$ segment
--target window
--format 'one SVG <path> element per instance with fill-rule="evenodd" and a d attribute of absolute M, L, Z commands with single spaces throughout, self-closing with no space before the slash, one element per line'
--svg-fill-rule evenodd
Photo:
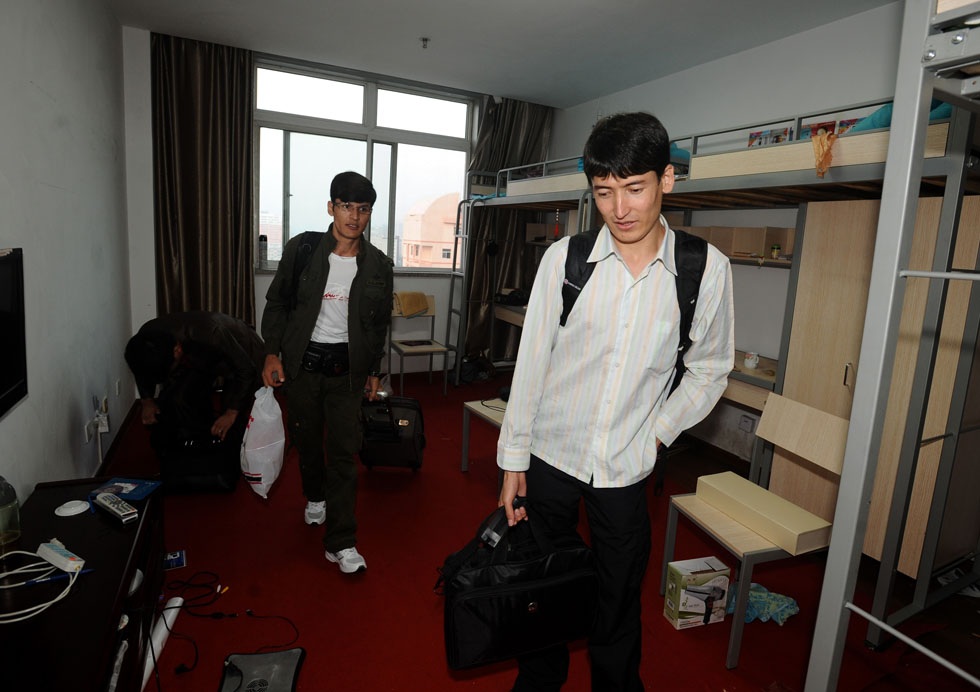
<path fill-rule="evenodd" d="M 366 235 L 370 242 L 390 256 L 398 267 L 425 270 L 450 269 L 457 207 L 464 193 L 474 99 L 471 95 L 385 86 L 364 77 L 322 73 L 264 61 L 257 67 L 255 124 L 256 128 L 257 234 L 268 237 L 268 260 L 273 266 L 281 257 L 283 245 L 292 237 L 307 230 L 326 231 L 332 219 L 327 213 L 330 180 L 338 173 L 352 169 L 371 178 L 378 195 Z"/>

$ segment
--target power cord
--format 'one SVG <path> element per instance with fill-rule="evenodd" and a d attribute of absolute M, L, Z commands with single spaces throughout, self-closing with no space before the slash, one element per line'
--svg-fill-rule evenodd
<path fill-rule="evenodd" d="M 49 578 L 67 578 L 67 583 L 64 589 L 55 597 L 48 601 L 30 606 L 20 610 L 0 613 L 0 624 L 10 624 L 26 620 L 37 615 L 68 596 L 78 577 L 78 572 L 61 572 L 49 562 L 42 559 L 38 562 L 34 562 L 0 573 L 0 579 L 6 578 L 16 575 L 22 575 L 42 573 L 41 576 L 33 577 L 17 583 L 4 585 L 0 588 L 16 588 L 40 582 Z M 4 559 L 14 555 L 22 555 L 34 558 L 41 557 L 36 553 L 18 550 L 4 554 Z"/>
<path fill-rule="evenodd" d="M 199 571 L 186 580 L 175 580 L 166 584 L 166 588 L 173 591 L 185 601 L 181 608 L 190 615 L 197 617 L 209 617 L 213 619 L 236 618 L 239 613 L 218 611 L 200 612 L 200 609 L 214 604 L 219 596 L 218 588 L 220 584 L 217 573 L 207 571 Z"/>
<path fill-rule="evenodd" d="M 295 624 L 287 617 L 279 615 L 257 615 L 250 609 L 246 609 L 246 616 L 258 619 L 277 619 L 285 621 L 289 625 L 292 630 L 294 635 L 291 640 L 283 644 L 267 645 L 257 648 L 254 653 L 260 653 L 264 651 L 269 651 L 279 649 L 286 649 L 293 645 L 299 638 L 299 631 Z"/>

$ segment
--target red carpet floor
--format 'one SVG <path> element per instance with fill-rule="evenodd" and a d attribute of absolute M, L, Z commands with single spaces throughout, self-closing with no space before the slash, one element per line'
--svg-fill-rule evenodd
<path fill-rule="evenodd" d="M 243 483 L 232 494 L 170 495 L 165 502 L 166 550 L 186 550 L 188 566 L 167 572 L 163 601 L 177 594 L 198 605 L 180 612 L 159 661 L 159 680 L 151 678 L 146 690 L 219 690 L 225 656 L 300 646 L 306 651 L 297 689 L 302 691 L 509 690 L 516 671 L 510 662 L 462 673 L 451 673 L 444 662 L 441 597 L 432 591 L 442 560 L 469 540 L 482 518 L 496 506 L 495 428 L 474 418 L 471 427 L 470 472 L 460 473 L 462 401 L 494 397 L 503 383 L 500 379 L 451 388 L 448 397 L 420 376 L 407 378 L 408 393 L 423 401 L 428 445 L 422 470 L 378 468 L 360 471 L 358 503 L 359 548 L 369 564 L 367 572 L 348 577 L 323 558 L 320 527 L 305 526 L 295 451 L 287 455 L 285 466 L 268 499 L 262 499 Z M 807 556 L 757 567 L 754 580 L 773 592 L 794 596 L 802 611 L 782 625 L 758 622 L 746 624 L 739 667 L 730 671 L 724 667 L 730 621 L 678 632 L 664 619 L 659 591 L 660 566 L 669 493 L 690 492 L 681 475 L 669 471 L 664 496 L 650 497 L 654 544 L 643 597 L 645 637 L 642 673 L 648 689 L 708 692 L 802 691 L 823 571 L 823 556 Z M 876 654 L 862 644 L 866 627 L 852 619 L 839 690 L 966 690 L 963 684 L 902 644 Z M 152 470 L 142 430 L 133 430 L 117 442 L 108 471 L 114 475 Z M 676 559 L 715 555 L 733 565 L 729 555 L 682 520 L 677 537 Z M 568 692 L 584 692 L 590 688 L 587 656 L 581 646 L 573 651 Z M 689 454 L 680 454 L 670 464 L 703 463 Z M 916 625 L 914 635 L 943 625 L 927 623 Z"/>

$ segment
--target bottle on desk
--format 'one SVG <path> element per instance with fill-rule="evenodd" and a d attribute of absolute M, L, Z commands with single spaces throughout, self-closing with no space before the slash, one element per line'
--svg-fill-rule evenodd
<path fill-rule="evenodd" d="M 4 546 L 17 540 L 20 536 L 20 526 L 19 505 L 16 493 L 12 485 L 0 475 L 0 554 L 6 551 Z"/>

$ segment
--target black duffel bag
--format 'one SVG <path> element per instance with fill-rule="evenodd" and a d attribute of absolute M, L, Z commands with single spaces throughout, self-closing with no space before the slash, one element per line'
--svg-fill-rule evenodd
<path fill-rule="evenodd" d="M 504 508 L 497 508 L 481 525 L 476 536 L 462 549 L 446 558 L 435 587 L 445 595 L 444 614 L 445 643 L 448 667 L 454 670 L 472 667 L 512 658 L 587 637 L 595 621 L 598 586 L 592 551 L 577 534 L 552 538 L 547 537 L 532 517 L 512 527 L 507 526 Z"/>

